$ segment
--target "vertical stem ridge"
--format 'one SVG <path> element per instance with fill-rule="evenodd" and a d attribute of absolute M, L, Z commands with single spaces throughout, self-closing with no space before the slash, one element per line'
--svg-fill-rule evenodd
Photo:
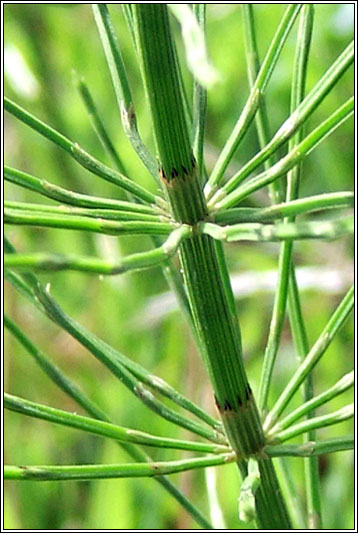
<path fill-rule="evenodd" d="M 179 78 L 176 68 L 174 46 L 170 30 L 167 9 L 164 4 L 143 4 L 133 4 L 135 31 L 144 84 L 153 120 L 154 133 L 160 165 L 160 175 L 170 202 L 174 218 L 179 222 L 184 222 L 193 226 L 193 236 L 181 244 L 179 250 L 180 260 L 193 318 L 198 335 L 199 347 L 212 383 L 218 408 L 231 444 L 240 457 L 247 458 L 251 455 L 260 453 L 265 443 L 262 426 L 257 407 L 248 382 L 243 362 L 240 331 L 226 270 L 222 272 L 223 258 L 221 246 L 206 235 L 195 234 L 196 224 L 207 218 L 207 208 L 193 156 L 185 120 L 184 109 L 179 87 Z M 257 496 L 260 527 L 266 530 L 279 523 L 279 528 L 291 529 L 290 523 L 271 459 L 259 459 L 262 476 L 261 488 Z M 240 470 L 245 469 L 245 461 L 240 461 Z"/>

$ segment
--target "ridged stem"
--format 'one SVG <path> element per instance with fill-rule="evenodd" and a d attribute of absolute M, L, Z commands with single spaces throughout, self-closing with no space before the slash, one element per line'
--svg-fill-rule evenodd
<path fill-rule="evenodd" d="M 207 209 L 197 172 L 184 116 L 184 109 L 179 87 L 178 73 L 176 69 L 174 46 L 170 30 L 167 9 L 163 4 L 133 4 L 135 34 L 144 83 L 153 121 L 154 133 L 160 165 L 160 175 L 166 189 L 175 221 L 193 225 L 193 237 L 180 244 L 179 251 L 181 264 L 195 326 L 197 330 L 200 350 L 209 374 L 216 398 L 216 402 L 232 447 L 239 455 L 247 458 L 251 455 L 260 453 L 265 443 L 259 414 L 247 379 L 243 362 L 240 332 L 237 317 L 233 306 L 231 289 L 219 245 L 209 235 L 194 234 L 197 224 L 206 219 Z M 261 458 L 259 462 L 261 481 L 256 500 L 259 525 L 263 529 L 291 529 L 290 523 L 271 459 Z"/>

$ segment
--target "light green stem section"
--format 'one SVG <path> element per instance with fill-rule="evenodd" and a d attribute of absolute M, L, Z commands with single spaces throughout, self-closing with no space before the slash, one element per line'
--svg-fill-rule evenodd
<path fill-rule="evenodd" d="M 235 454 L 231 453 L 214 457 L 206 457 L 174 461 L 146 463 L 110 464 L 104 465 L 56 466 L 4 466 L 4 479 L 9 480 L 56 481 L 83 481 L 97 479 L 152 477 L 183 472 L 195 469 L 204 468 L 226 464 L 235 460 Z"/>
<path fill-rule="evenodd" d="M 147 252 L 141 252 L 125 257 L 119 262 L 111 261 L 93 257 L 55 254 L 53 253 L 11 254 L 4 254 L 4 266 L 8 268 L 20 270 L 33 270 L 51 272 L 63 270 L 71 270 L 104 275 L 115 275 L 134 270 L 140 270 L 154 267 L 160 265 L 176 253 L 181 241 L 190 235 L 191 229 L 187 226 L 183 226 L 173 231 L 163 245 Z"/>
<path fill-rule="evenodd" d="M 284 418 L 272 428 L 272 433 L 277 433 L 291 426 L 297 419 L 301 418 L 317 408 L 351 388 L 354 384 L 354 371 L 347 374 L 332 387 L 326 391 L 312 398 L 304 403 L 299 407 Z"/>
<path fill-rule="evenodd" d="M 100 209 L 112 209 L 128 211 L 139 213 L 153 213 L 153 208 L 147 205 L 107 198 L 97 197 L 78 193 L 58 186 L 44 179 L 40 179 L 29 174 L 5 165 L 4 168 L 4 178 L 8 181 L 44 196 L 62 203 L 80 207 L 84 207 Z"/>
<path fill-rule="evenodd" d="M 298 13 L 302 6 L 300 5 L 290 5 L 287 9 L 281 22 L 273 38 L 260 70 L 251 89 L 250 95 L 235 127 L 220 155 L 216 163 L 208 182 L 206 189 L 206 193 L 210 196 L 220 182 L 229 163 L 238 145 L 246 132 L 258 109 L 261 98 L 275 66 L 280 53 Z"/>
<path fill-rule="evenodd" d="M 214 217 L 215 222 L 220 224 L 227 223 L 232 224 L 239 223 L 258 222 L 262 223 L 275 221 L 285 217 L 293 217 L 314 212 L 324 209 L 334 209 L 350 207 L 354 207 L 354 193 L 350 192 L 339 192 L 335 193 L 327 193 L 285 202 L 262 208 L 235 208 L 216 213 Z"/>
<path fill-rule="evenodd" d="M 269 169 L 261 173 L 244 184 L 239 187 L 237 187 L 241 180 L 232 178 L 224 187 L 217 192 L 208 205 L 212 209 L 216 210 L 229 208 L 240 202 L 250 194 L 276 180 L 300 162 L 328 136 L 332 133 L 349 118 L 354 114 L 354 97 L 351 97 L 325 121 L 316 128 L 284 157 Z"/>
<path fill-rule="evenodd" d="M 240 333 L 232 302 L 231 289 L 227 282 L 227 273 L 222 271 L 224 263 L 218 259 L 219 247 L 209 236 L 198 234 L 182 243 L 178 250 L 195 326 L 198 332 L 199 346 L 214 389 L 217 405 L 222 417 L 230 441 L 237 454 L 246 456 L 259 451 L 263 445 L 261 424 L 243 365 Z M 176 69 L 174 48 L 165 5 L 135 4 L 133 9 L 137 44 L 146 93 L 149 100 L 157 149 L 161 166 L 161 177 L 166 188 L 175 220 L 195 226 L 206 217 L 207 211 L 191 150 L 188 133 L 185 126 L 184 111 Z M 260 461 L 260 472 L 263 479 L 262 488 L 257 493 L 257 513 L 263 528 L 289 527 L 288 516 L 271 462 L 267 459 Z M 217 311 L 208 313 L 209 309 Z"/>
<path fill-rule="evenodd" d="M 250 223 L 225 226 L 220 226 L 206 222 L 202 222 L 198 225 L 201 232 L 219 240 L 227 242 L 233 242 L 243 240 L 256 241 L 263 242 L 292 240 L 295 239 L 332 239 L 340 237 L 345 234 L 354 232 L 354 220 L 353 216 L 336 219 L 338 220 L 307 222 L 268 224 Z"/>
<path fill-rule="evenodd" d="M 46 138 L 51 141 L 64 150 L 83 167 L 102 179 L 108 181 L 129 192 L 142 201 L 151 204 L 155 203 L 155 196 L 151 193 L 119 172 L 108 167 L 96 159 L 84 150 L 78 143 L 74 143 L 58 132 L 7 98 L 5 96 L 4 103 L 4 109 L 26 124 Z"/>
<path fill-rule="evenodd" d="M 265 453 L 272 457 L 283 457 L 287 456 L 298 457 L 307 457 L 321 455 L 343 451 L 353 450 L 355 442 L 354 435 L 340 437 L 319 441 L 310 441 L 297 445 L 267 445 L 264 449 Z"/>
<path fill-rule="evenodd" d="M 315 86 L 307 95 L 301 103 L 279 129 L 269 143 L 253 158 L 236 174 L 234 175 L 224 187 L 226 191 L 231 191 L 249 175 L 255 169 L 262 164 L 286 142 L 291 138 L 294 134 L 304 123 L 325 97 L 335 85 L 354 61 L 354 43 L 351 42 Z"/>
<path fill-rule="evenodd" d="M 337 333 L 344 324 L 353 308 L 354 304 L 354 287 L 352 286 L 334 313 L 318 339 L 298 368 L 285 388 L 274 406 L 267 416 L 265 421 L 264 426 L 266 432 L 275 424 L 278 418 L 293 396 L 303 382 L 313 369 L 325 352 Z"/>
<path fill-rule="evenodd" d="M 123 427 L 107 422 L 86 417 L 50 407 L 27 400 L 11 395 L 5 393 L 4 400 L 4 405 L 6 409 L 18 412 L 24 415 L 38 418 L 85 431 L 105 437 L 121 441 L 150 446 L 165 448 L 181 449 L 206 453 L 212 453 L 217 454 L 224 453 L 229 451 L 228 447 L 224 446 L 173 439 L 151 435 L 147 433 Z"/>
<path fill-rule="evenodd" d="M 336 411 L 329 414 L 311 418 L 300 423 L 292 425 L 288 429 L 281 431 L 276 434 L 272 434 L 272 441 L 283 442 L 303 433 L 307 432 L 313 429 L 317 429 L 336 424 L 354 417 L 354 405 L 352 404 L 344 407 Z M 268 438 L 271 438 L 269 435 Z"/>

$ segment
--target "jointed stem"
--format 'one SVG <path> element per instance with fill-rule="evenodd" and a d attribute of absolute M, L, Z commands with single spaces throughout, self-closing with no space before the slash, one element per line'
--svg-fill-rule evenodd
<path fill-rule="evenodd" d="M 151 204 L 155 203 L 155 196 L 151 193 L 119 172 L 108 167 L 93 157 L 88 153 L 78 144 L 71 141 L 61 134 L 7 98 L 4 98 L 4 109 L 64 150 L 83 167 L 99 177 L 114 184 L 123 189 L 129 192 L 142 201 Z"/>
<path fill-rule="evenodd" d="M 263 433 L 254 398 L 248 383 L 242 359 L 241 339 L 235 312 L 228 294 L 227 276 L 222 273 L 223 263 L 218 260 L 218 246 L 209 236 L 197 234 L 180 245 L 179 251 L 184 278 L 194 321 L 198 334 L 200 350 L 206 364 L 215 393 L 217 405 L 222 417 L 231 444 L 237 453 L 246 457 L 261 450 L 264 445 Z M 133 9 L 137 45 L 141 61 L 142 72 L 153 119 L 154 132 L 162 170 L 162 179 L 167 191 L 175 220 L 189 224 L 196 224 L 205 219 L 207 211 L 192 156 L 188 133 L 185 129 L 184 113 L 175 66 L 175 56 L 166 7 L 162 5 L 144 4 L 134 4 Z M 263 484 L 257 494 L 259 521 L 263 528 L 290 528 L 290 523 L 270 459 L 258 461 Z"/>
<path fill-rule="evenodd" d="M 4 479 L 11 480 L 54 481 L 55 480 L 62 481 L 71 480 L 82 481 L 94 479 L 99 479 L 143 477 L 156 477 L 195 469 L 204 468 L 226 464 L 235 460 L 235 454 L 225 454 L 212 457 L 210 456 L 176 461 L 145 463 L 134 463 L 97 465 L 65 466 L 29 466 L 23 467 L 9 466 L 5 466 L 4 471 Z"/>
<path fill-rule="evenodd" d="M 86 417 L 50 407 L 5 393 L 4 398 L 4 405 L 7 409 L 18 412 L 25 415 L 42 419 L 59 424 L 75 428 L 105 437 L 121 441 L 150 446 L 188 450 L 214 454 L 227 453 L 229 450 L 227 446 L 172 439 L 153 435 L 132 429 L 126 428 L 96 419 Z"/>

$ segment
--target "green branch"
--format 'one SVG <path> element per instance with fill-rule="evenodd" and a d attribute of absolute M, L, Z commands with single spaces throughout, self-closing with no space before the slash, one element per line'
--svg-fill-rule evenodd
<path fill-rule="evenodd" d="M 350 216 L 334 220 L 292 223 L 279 223 L 272 225 L 268 225 L 256 223 L 252 223 L 223 226 L 205 222 L 198 224 L 199 230 L 203 233 L 209 235 L 215 239 L 221 240 L 227 242 L 233 242 L 241 240 L 245 240 L 261 242 L 271 242 L 298 239 L 335 239 L 347 233 L 353 233 L 354 229 L 354 220 L 352 216 Z"/>
<path fill-rule="evenodd" d="M 319 441 L 310 441 L 297 445 L 266 445 L 263 452 L 272 457 L 307 457 L 321 455 L 329 453 L 335 453 L 341 451 L 354 450 L 355 440 L 353 434 L 352 436 L 340 437 Z"/>
<path fill-rule="evenodd" d="M 354 403 L 329 414 L 311 418 L 300 423 L 291 426 L 287 429 L 274 434 L 271 434 L 267 437 L 274 442 L 283 442 L 303 433 L 305 433 L 313 429 L 317 429 L 336 424 L 354 417 Z"/>
<path fill-rule="evenodd" d="M 280 54 L 284 44 L 302 5 L 290 5 L 287 9 L 277 30 L 273 38 L 255 82 L 251 89 L 249 97 L 238 120 L 217 161 L 205 189 L 205 193 L 209 199 L 215 191 L 222 178 L 227 167 L 238 145 L 248 129 L 259 107 L 260 101 Z"/>
<path fill-rule="evenodd" d="M 334 132 L 345 121 L 353 115 L 354 111 L 354 97 L 351 97 L 325 121 L 316 128 L 296 146 L 283 158 L 270 168 L 250 180 L 245 184 L 239 187 L 236 186 L 242 181 L 242 176 L 238 174 L 234 176 L 225 184 L 223 188 L 218 190 L 216 194 L 208 204 L 210 208 L 216 210 L 228 208 L 240 202 L 250 194 L 276 180 L 300 162 L 328 136 Z"/>
<path fill-rule="evenodd" d="M 231 453 L 214 457 L 203 457 L 176 461 L 145 463 L 97 465 L 63 466 L 4 466 L 4 479 L 9 480 L 56 481 L 81 481 L 97 479 L 122 478 L 154 477 L 187 471 L 195 469 L 199 469 L 227 464 L 235 460 L 235 454 Z"/>
<path fill-rule="evenodd" d="M 124 235 L 122 234 L 141 235 L 147 234 L 152 235 L 166 235 L 172 232 L 173 228 L 172 224 L 162 222 L 140 221 L 134 221 L 120 222 L 115 220 L 111 220 L 98 218 L 91 218 L 87 216 L 56 214 L 57 212 L 47 213 L 42 210 L 41 212 L 25 211 L 22 209 L 4 208 L 4 220 L 5 224 L 20 225 L 86 231 L 111 235 Z"/>
<path fill-rule="evenodd" d="M 314 410 L 318 407 L 328 402 L 332 399 L 343 393 L 354 385 L 354 371 L 347 374 L 332 387 L 307 401 L 284 418 L 269 431 L 273 434 L 277 433 L 291 426 L 297 419 L 301 418 Z"/>
<path fill-rule="evenodd" d="M 124 64 L 118 44 L 117 37 L 106 4 L 93 4 L 92 6 L 95 19 L 107 62 L 115 92 L 124 131 L 132 145 L 133 148 L 148 170 L 153 177 L 158 181 L 158 170 L 156 161 L 147 149 L 139 135 L 132 97 Z"/>
<path fill-rule="evenodd" d="M 284 123 L 276 133 L 270 142 L 236 174 L 229 181 L 225 187 L 225 191 L 233 189 L 237 184 L 242 182 L 252 171 L 262 164 L 286 142 L 290 139 L 295 132 L 300 128 L 325 97 L 339 80 L 354 60 L 354 44 L 352 41 L 332 65 L 325 74 L 307 95 L 301 103 Z M 210 200 L 214 203 L 214 197 Z"/>
<path fill-rule="evenodd" d="M 189 226 L 183 226 L 174 230 L 162 246 L 145 252 L 141 252 L 124 257 L 120 262 L 111 261 L 92 257 L 48 253 L 16 254 L 4 254 L 4 266 L 7 268 L 25 270 L 32 270 L 53 272 L 61 270 L 69 270 L 80 271 L 94 274 L 111 275 L 121 274 L 131 270 L 139 270 L 154 267 L 161 264 L 175 254 L 182 240 L 190 236 L 191 230 Z"/>
<path fill-rule="evenodd" d="M 105 437 L 121 441 L 150 446 L 165 448 L 170 448 L 216 454 L 225 453 L 229 451 L 227 446 L 202 443 L 172 439 L 153 435 L 132 429 L 126 428 L 103 421 L 90 418 L 40 404 L 4 393 L 4 407 L 8 409 L 30 417 L 38 418 L 62 425 L 78 429 Z"/>
<path fill-rule="evenodd" d="M 276 403 L 266 418 L 264 425 L 265 432 L 269 431 L 285 408 L 295 393 L 313 369 L 323 355 L 334 338 L 347 319 L 354 306 L 354 287 L 351 287 L 334 313 L 313 347 L 302 362 L 289 382 L 280 395 Z"/>
<path fill-rule="evenodd" d="M 129 211 L 110 209 L 98 209 L 94 208 L 90 209 L 79 207 L 60 205 L 62 206 L 56 206 L 41 204 L 35 204 L 23 202 L 4 201 L 4 207 L 13 210 L 21 210 L 25 212 L 30 211 L 38 213 L 47 213 L 54 216 L 61 215 L 75 215 L 93 218 L 127 222 L 133 222 L 137 221 L 142 222 L 165 222 L 169 219 L 163 215 L 160 215 L 153 210 L 152 214 L 146 213 L 140 213 Z"/>
<path fill-rule="evenodd" d="M 83 77 L 80 77 L 74 72 L 74 82 L 90 119 L 92 126 L 104 148 L 108 153 L 113 162 L 120 172 L 125 175 L 126 174 L 126 170 L 122 161 L 108 134 L 105 126 L 100 116 L 96 105 L 88 87 Z"/>
<path fill-rule="evenodd" d="M 214 221 L 219 224 L 230 224 L 241 223 L 258 222 L 262 223 L 271 222 L 287 217 L 294 217 L 298 215 L 303 215 L 318 211 L 325 209 L 334 209 L 350 207 L 354 207 L 354 193 L 350 192 L 338 192 L 334 193 L 327 193 L 280 203 L 268 207 L 260 208 L 234 208 L 215 213 L 214 217 Z"/>
<path fill-rule="evenodd" d="M 156 197 L 148 191 L 119 172 L 108 167 L 93 157 L 76 143 L 74 143 L 52 128 L 32 115 L 9 99 L 5 97 L 4 102 L 4 109 L 14 116 L 51 141 L 64 150 L 83 167 L 99 177 L 129 192 L 142 201 L 153 205 L 156 201 Z"/>
<path fill-rule="evenodd" d="M 84 207 L 102 209 L 111 209 L 122 210 L 140 213 L 144 213 L 153 214 L 153 207 L 147 205 L 107 198 L 98 197 L 77 193 L 67 189 L 58 186 L 43 179 L 40 179 L 29 174 L 5 165 L 4 168 L 4 178 L 5 180 L 42 195 L 62 203 L 80 207 Z M 159 209 L 156 205 L 154 209 Z"/>

